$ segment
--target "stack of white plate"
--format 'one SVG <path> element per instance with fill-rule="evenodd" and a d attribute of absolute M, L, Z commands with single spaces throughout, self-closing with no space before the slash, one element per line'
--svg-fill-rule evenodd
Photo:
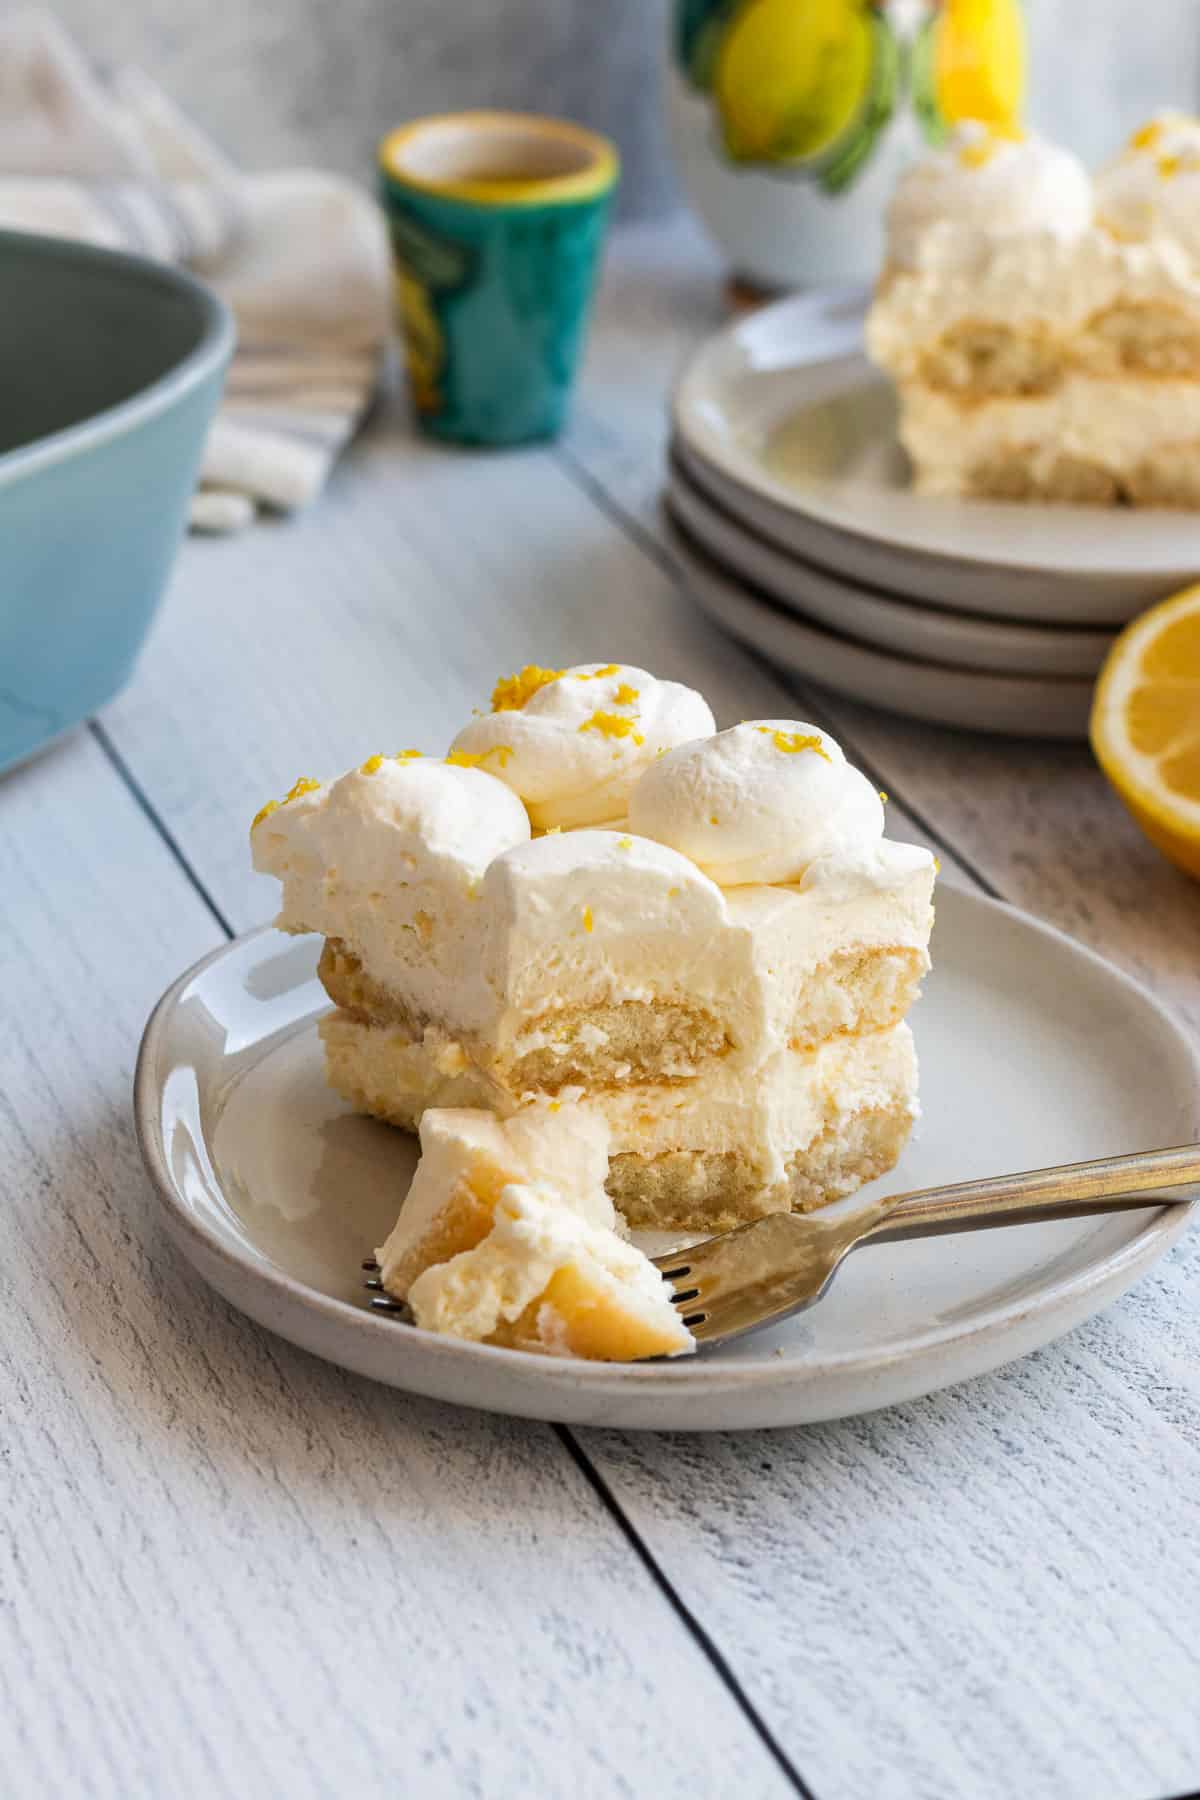
<path fill-rule="evenodd" d="M 1093 680 L 1116 632 L 1127 619 L 1200 573 L 1200 518 L 1193 514 L 930 499 L 913 494 L 897 438 L 891 389 L 862 353 L 865 296 L 825 293 L 784 300 L 730 327 L 701 347 L 676 389 L 665 509 L 669 534 L 695 600 L 733 634 L 799 675 L 866 702 L 940 724 L 1011 734 L 1073 738 L 1085 735 Z"/>

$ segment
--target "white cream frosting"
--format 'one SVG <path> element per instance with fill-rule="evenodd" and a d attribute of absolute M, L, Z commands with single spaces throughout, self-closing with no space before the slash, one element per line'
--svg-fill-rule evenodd
<path fill-rule="evenodd" d="M 694 1341 L 679 1320 L 664 1280 L 644 1254 L 609 1231 L 588 1222 L 579 1212 L 563 1205 L 561 1192 L 545 1184 L 513 1184 L 504 1187 L 495 1210 L 493 1230 L 481 1244 L 425 1271 L 410 1287 L 408 1299 L 418 1326 L 473 1341 L 487 1340 L 502 1323 L 512 1324 L 543 1297 L 560 1271 L 573 1270 L 604 1303 L 633 1311 L 673 1355 L 694 1350 Z M 569 1354 L 567 1331 L 549 1306 L 537 1319 L 544 1349 Z"/>
<path fill-rule="evenodd" d="M 845 949 L 912 949 L 925 956 L 934 861 L 927 851 L 883 841 L 881 800 L 831 739 L 793 721 L 771 721 L 712 738 L 692 752 L 667 752 L 637 787 L 649 791 L 647 830 L 673 832 L 734 886 L 720 888 L 686 853 L 633 831 L 579 830 L 530 839 L 524 809 L 509 789 L 481 771 L 416 760 L 351 775 L 270 812 L 253 830 L 254 865 L 283 881 L 280 928 L 341 939 L 375 981 L 402 1002 L 415 1026 L 435 1026 L 445 1063 L 446 1093 L 456 1101 L 466 1097 L 459 1042 L 482 1041 L 498 1055 L 524 1055 L 552 1027 L 554 1009 L 654 1000 L 702 1008 L 721 1021 L 732 1045 L 729 1065 L 747 1069 L 789 1045 L 811 971 Z M 675 757 L 700 770 L 705 810 L 692 819 L 671 768 Z M 797 731 L 817 737 L 825 753 L 777 750 L 773 733 Z M 796 878 L 791 885 L 763 884 L 767 873 Z"/>
<path fill-rule="evenodd" d="M 1193 265 L 1200 265 L 1200 119 L 1176 112 L 1164 112 L 1134 133 L 1119 156 L 1097 175 L 1095 186 L 1097 222 L 1123 243 L 1168 242 L 1178 244 Z"/>
<path fill-rule="evenodd" d="M 321 931 L 326 937 L 345 938 L 375 978 L 392 986 L 417 1014 L 438 1015 L 458 991 L 467 1005 L 450 1010 L 458 1029 L 481 1023 L 488 1002 L 473 979 L 480 932 L 479 891 L 488 868 L 510 848 L 529 841 L 530 825 L 523 805 L 510 790 L 485 772 L 425 758 L 370 758 L 363 766 L 260 815 L 250 833 L 254 868 L 280 878 L 285 892 L 276 924 L 285 931 Z"/>
<path fill-rule="evenodd" d="M 587 664 L 571 668 L 535 691 L 523 706 L 474 719 L 455 738 L 451 753 L 488 757 L 487 767 L 525 801 L 533 824 L 541 829 L 607 824 L 624 816 L 631 785 L 661 750 L 713 732 L 716 723 L 703 696 L 680 684 L 661 680 L 635 666 Z"/>
<path fill-rule="evenodd" d="M 1085 166 L 1074 154 L 1036 135 L 1013 138 L 998 134 L 976 121 L 965 121 L 956 128 L 948 143 L 913 165 L 897 183 L 887 213 L 888 257 L 893 267 L 918 267 L 924 242 L 932 226 L 945 225 L 960 233 L 990 241 L 1041 232 L 1063 243 L 1077 238 L 1091 223 L 1093 207 L 1092 183 Z"/>
<path fill-rule="evenodd" d="M 260 814 L 251 831 L 255 867 L 278 875 L 277 858 L 282 850 L 291 870 L 308 869 L 324 878 L 332 866 L 336 879 L 386 893 L 419 863 L 423 872 L 442 867 L 461 885 L 461 877 L 480 876 L 499 853 L 531 836 L 526 810 L 507 787 L 482 770 L 404 752 L 400 757 L 374 757 L 330 783 L 297 783 L 307 790 Z"/>
<path fill-rule="evenodd" d="M 798 882 L 816 859 L 842 853 L 859 855 L 882 839 L 884 820 L 882 799 L 867 778 L 848 764 L 838 743 L 818 727 L 794 720 L 751 721 L 665 754 L 640 779 L 630 797 L 630 828 L 678 850 L 721 887 Z"/>

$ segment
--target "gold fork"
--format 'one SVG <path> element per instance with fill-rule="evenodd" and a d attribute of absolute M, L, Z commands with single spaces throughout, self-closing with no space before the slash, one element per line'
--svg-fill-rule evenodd
<path fill-rule="evenodd" d="M 845 1258 L 860 1246 L 962 1231 L 1078 1217 L 1163 1204 L 1183 1204 L 1200 1197 L 1200 1145 L 1193 1144 L 893 1195 L 852 1213 L 833 1215 L 777 1213 L 653 1260 L 673 1290 L 673 1301 L 700 1344 L 722 1343 L 780 1321 L 815 1304 L 826 1293 Z"/>

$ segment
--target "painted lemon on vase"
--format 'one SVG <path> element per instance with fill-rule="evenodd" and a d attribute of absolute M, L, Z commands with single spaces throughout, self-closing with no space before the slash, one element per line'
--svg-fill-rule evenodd
<path fill-rule="evenodd" d="M 1019 0 L 675 0 L 666 77 L 669 128 L 686 193 L 739 276 L 762 289 L 873 279 L 882 260 L 884 208 L 897 176 L 926 140 L 937 141 L 960 117 L 981 117 L 1003 128 L 1019 118 L 1024 88 L 1024 36 Z"/>
<path fill-rule="evenodd" d="M 1026 39 L 1021 0 L 941 0 L 917 34 L 912 50 L 912 100 L 929 141 L 939 144 L 956 124 L 967 119 L 983 121 L 999 133 L 1018 134 L 1021 128 L 1026 86 Z"/>

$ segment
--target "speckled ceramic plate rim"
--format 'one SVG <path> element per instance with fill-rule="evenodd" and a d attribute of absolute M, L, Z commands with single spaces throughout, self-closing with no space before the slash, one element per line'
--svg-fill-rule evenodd
<path fill-rule="evenodd" d="M 862 326 L 869 295 L 855 288 L 789 296 L 723 328 L 697 347 L 678 377 L 670 400 L 671 427 L 691 451 L 739 487 L 746 488 L 785 512 L 811 520 L 827 531 L 860 538 L 917 558 L 963 563 L 999 574 L 1010 571 L 1069 580 L 1119 581 L 1133 574 L 1161 576 L 1164 583 L 1188 581 L 1200 570 L 1200 521 L 1195 515 L 1154 509 L 1117 511 L 1121 522 L 1134 518 L 1154 521 L 1162 535 L 1165 521 L 1193 521 L 1195 544 L 1188 555 L 1161 552 L 1149 523 L 1140 542 L 1118 555 L 1104 544 L 1111 535 L 1108 509 L 1071 507 L 1014 507 L 1012 503 L 977 501 L 952 503 L 957 511 L 944 515 L 947 530 L 959 529 L 958 541 L 939 541 L 933 523 L 921 530 L 918 496 L 912 496 L 915 531 L 892 531 L 864 504 L 846 509 L 815 492 L 777 480 L 731 425 L 716 428 L 709 414 L 729 417 L 720 393 L 732 377 L 726 365 L 750 364 L 755 340 L 776 340 L 769 365 L 776 373 L 814 371 L 826 362 L 848 357 L 885 380 L 867 360 L 862 347 Z M 1053 552 L 1040 559 L 1026 548 L 1008 551 L 1004 541 L 1014 510 L 1046 538 L 1058 540 Z M 988 549 L 976 551 L 968 537 L 985 535 Z"/>
<path fill-rule="evenodd" d="M 865 643 L 787 608 L 742 577 L 732 574 L 682 530 L 668 503 L 664 501 L 660 532 L 685 579 L 687 592 L 708 617 L 761 656 L 835 692 L 892 713 L 949 728 L 1031 739 L 1078 741 L 1085 739 L 1094 681 L 1075 677 L 1001 673 L 980 669 L 966 669 Z"/>
<path fill-rule="evenodd" d="M 308 1287 L 251 1249 L 222 1242 L 193 1211 L 172 1176 L 162 1132 L 164 1094 L 156 1076 L 176 1005 L 190 985 L 234 950 L 272 930 L 268 925 L 218 947 L 182 974 L 156 1003 L 143 1034 L 134 1078 L 134 1116 L 138 1140 L 170 1237 L 194 1268 L 232 1304 L 274 1332 L 307 1350 L 396 1387 L 519 1416 L 623 1425 L 627 1428 L 724 1429 L 797 1423 L 786 1394 L 807 1386 L 812 1376 L 852 1372 L 864 1386 L 899 1366 L 921 1369 L 921 1379 L 894 1393 L 809 1418 L 845 1416 L 949 1386 L 1042 1347 L 1119 1295 L 1175 1242 L 1190 1222 L 1190 1206 L 1148 1211 L 1142 1230 L 1124 1246 L 1041 1291 L 1032 1303 L 995 1306 L 967 1324 L 935 1327 L 865 1362 L 857 1352 L 828 1353 L 803 1377 L 775 1356 L 727 1365 L 703 1355 L 675 1362 L 622 1365 L 559 1361 L 528 1353 L 446 1339 L 389 1321 Z M 1089 966 L 1153 1016 L 1200 1091 L 1200 1055 L 1174 1020 L 1140 983 L 1055 928 L 1003 902 L 950 887 L 957 904 L 1004 914 Z M 704 1419 L 703 1406 L 726 1395 L 756 1396 L 766 1403 L 743 1420 Z M 476 1392 L 474 1371 L 505 1380 L 519 1374 L 532 1396 L 522 1404 Z M 314 1346 L 305 1321 L 321 1322 L 345 1340 L 337 1354 Z M 433 1380 L 410 1384 L 404 1378 L 404 1361 L 416 1353 Z M 1004 1342 L 1032 1320 L 1038 1321 L 1033 1340 L 1006 1355 Z M 946 1351 L 957 1351 L 963 1367 L 954 1373 L 937 1370 L 936 1358 Z M 673 1405 L 687 1393 L 701 1404 L 683 1421 Z M 572 1406 L 580 1397 L 615 1403 L 610 1415 L 603 1405 Z M 649 1403 L 631 1417 L 622 1402 L 636 1398 Z M 663 1419 L 652 1417 L 656 1400 L 667 1403 Z"/>
<path fill-rule="evenodd" d="M 711 498 L 693 479 L 676 453 L 668 456 L 664 502 L 691 541 L 731 578 L 745 583 L 808 624 L 841 633 L 869 649 L 978 673 L 1017 677 L 1093 680 L 1117 633 L 1115 628 L 1103 630 L 1049 623 L 1020 623 L 927 606 L 808 562 L 756 534 Z M 1052 666 L 1062 645 L 1070 646 L 1076 667 Z"/>

